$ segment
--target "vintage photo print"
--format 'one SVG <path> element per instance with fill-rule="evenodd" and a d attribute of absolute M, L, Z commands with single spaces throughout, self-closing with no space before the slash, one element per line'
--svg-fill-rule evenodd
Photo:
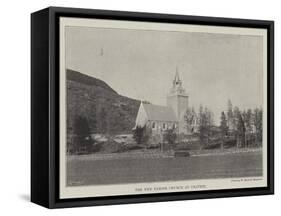
<path fill-rule="evenodd" d="M 92 19 L 70 18 L 61 17 L 60 23 L 60 198 L 98 197 L 107 196 L 225 189 L 263 187 L 267 187 L 267 85 L 267 33 L 265 29 L 224 27 L 214 26 Z"/>

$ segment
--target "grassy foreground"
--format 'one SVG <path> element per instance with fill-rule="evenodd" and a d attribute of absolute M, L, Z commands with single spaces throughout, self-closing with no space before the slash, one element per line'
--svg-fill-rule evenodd
<path fill-rule="evenodd" d="M 262 151 L 252 151 L 250 152 L 242 152 L 229 154 L 201 155 L 189 157 L 182 157 L 176 158 L 172 157 L 154 158 L 130 158 L 99 160 L 77 156 L 67 160 L 67 185 L 71 186 L 84 185 L 116 184 L 161 181 L 171 181 L 197 179 L 224 178 L 239 177 L 262 176 Z"/>

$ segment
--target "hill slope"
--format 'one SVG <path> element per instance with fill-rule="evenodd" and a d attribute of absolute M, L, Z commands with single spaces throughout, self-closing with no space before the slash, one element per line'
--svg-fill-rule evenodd
<path fill-rule="evenodd" d="M 115 134 L 130 133 L 135 124 L 135 120 L 140 103 L 140 101 L 126 97 L 120 95 L 107 84 L 103 81 L 72 70 L 67 70 L 67 132 L 70 137 L 73 133 L 73 123 L 78 116 L 86 117 L 89 123 L 91 133 L 101 133 L 114 135 Z"/>

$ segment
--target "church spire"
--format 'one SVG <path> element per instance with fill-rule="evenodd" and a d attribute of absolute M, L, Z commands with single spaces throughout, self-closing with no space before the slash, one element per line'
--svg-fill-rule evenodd
<path fill-rule="evenodd" d="M 178 67 L 176 67 L 176 72 L 174 80 L 175 83 L 179 81 L 180 81 L 178 70 Z"/>
<path fill-rule="evenodd" d="M 174 87 L 178 85 L 181 86 L 182 83 L 180 79 L 178 71 L 178 67 L 176 67 L 176 72 L 175 77 L 173 83 Z"/>
<path fill-rule="evenodd" d="M 172 81 L 172 87 L 170 90 L 170 91 L 167 96 L 167 106 L 172 108 L 175 113 L 175 114 L 178 119 L 182 118 L 188 106 L 188 95 L 183 87 L 183 84 L 181 79 L 180 79 L 178 67 L 176 67 L 175 75 L 173 80 Z M 183 127 L 179 125 L 179 128 L 182 127 L 184 131 L 184 127 Z"/>
<path fill-rule="evenodd" d="M 175 76 L 173 81 L 173 85 L 171 91 L 170 89 L 170 93 L 175 94 L 173 93 L 181 94 L 185 94 L 185 91 L 183 87 L 182 86 L 182 82 L 179 75 L 178 67 L 176 67 L 176 71 Z"/>

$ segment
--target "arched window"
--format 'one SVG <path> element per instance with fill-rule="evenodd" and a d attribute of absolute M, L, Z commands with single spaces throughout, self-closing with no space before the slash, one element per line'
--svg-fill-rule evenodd
<path fill-rule="evenodd" d="M 155 129 L 156 127 L 156 123 L 154 122 L 152 122 L 152 129 Z"/>
<path fill-rule="evenodd" d="M 166 123 L 163 123 L 163 127 L 162 127 L 165 131 L 166 127 Z"/>

